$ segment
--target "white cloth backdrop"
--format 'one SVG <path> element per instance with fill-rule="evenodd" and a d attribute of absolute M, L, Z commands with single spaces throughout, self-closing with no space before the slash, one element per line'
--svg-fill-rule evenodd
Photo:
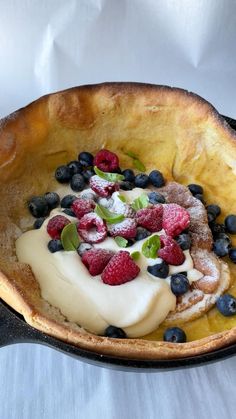
<path fill-rule="evenodd" d="M 46 93 L 81 84 L 108 81 L 139 81 L 183 87 L 201 95 L 213 103 L 221 113 L 236 118 L 236 2 L 231 0 L 54 0 L 0 0 L 0 117 L 5 115 Z M 177 419 L 184 417 L 200 419 L 235 418 L 236 370 L 234 358 L 215 364 L 195 369 L 153 374 L 138 374 L 113 371 L 87 365 L 44 347 L 26 344 L 22 344 L 0 349 L 0 419 L 7 419 L 75 419 L 79 418 L 86 419 L 152 418 Z"/>

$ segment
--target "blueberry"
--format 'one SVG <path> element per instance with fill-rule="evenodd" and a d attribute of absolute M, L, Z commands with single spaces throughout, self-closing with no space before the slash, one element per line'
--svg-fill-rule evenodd
<path fill-rule="evenodd" d="M 236 215 L 230 215 L 226 217 L 224 223 L 225 223 L 226 231 L 231 234 L 236 234 Z"/>
<path fill-rule="evenodd" d="M 73 175 L 71 180 L 70 183 L 71 189 L 77 192 L 83 190 L 85 186 L 85 182 L 83 176 L 80 174 L 76 174 L 74 175 Z"/>
<path fill-rule="evenodd" d="M 48 248 L 51 253 L 54 253 L 58 251 L 63 250 L 63 247 L 61 241 L 57 239 L 53 239 L 55 240 L 50 240 L 48 243 Z"/>
<path fill-rule="evenodd" d="M 181 328 L 177 327 L 173 327 L 165 330 L 163 337 L 164 341 L 168 342 L 177 343 L 182 343 L 186 342 L 186 335 L 184 331 Z"/>
<path fill-rule="evenodd" d="M 216 216 L 214 217 L 216 218 L 220 215 L 221 211 L 221 209 L 218 205 L 212 204 L 210 206 L 209 204 L 206 208 L 208 213 L 210 213 Z"/>
<path fill-rule="evenodd" d="M 208 223 L 213 223 L 211 222 L 215 221 L 216 217 L 215 214 L 214 214 L 210 212 L 207 213 Z"/>
<path fill-rule="evenodd" d="M 77 250 L 78 254 L 82 257 L 83 254 L 87 251 L 91 249 L 92 249 L 93 246 L 90 244 L 85 242 L 81 242 L 78 247 Z"/>
<path fill-rule="evenodd" d="M 148 194 L 149 201 L 150 203 L 155 205 L 156 204 L 162 203 L 163 205 L 166 201 L 165 202 L 165 197 L 161 194 L 157 192 L 152 192 Z"/>
<path fill-rule="evenodd" d="M 70 194 L 65 196 L 64 196 L 61 201 L 61 207 L 64 208 L 70 208 L 73 203 L 77 198 L 75 195 Z"/>
<path fill-rule="evenodd" d="M 142 227 L 137 227 L 137 230 L 135 238 L 136 241 L 142 240 L 148 237 L 151 233 L 146 229 Z"/>
<path fill-rule="evenodd" d="M 192 194 L 193 195 L 195 196 L 197 194 L 201 194 L 201 195 L 203 194 L 203 190 L 202 186 L 195 184 L 189 184 L 188 187 L 189 189 Z"/>
<path fill-rule="evenodd" d="M 191 239 L 189 234 L 185 233 L 181 234 L 177 237 L 175 239 L 181 248 L 182 250 L 186 250 L 190 249 L 191 245 Z"/>
<path fill-rule="evenodd" d="M 70 171 L 72 177 L 73 175 L 78 173 L 82 173 L 83 169 L 83 167 L 80 162 L 79 162 L 76 160 L 69 162 L 67 165 L 70 170 Z"/>
<path fill-rule="evenodd" d="M 94 159 L 92 154 L 88 152 L 82 152 L 78 155 L 78 159 L 80 163 L 84 166 L 93 166 L 93 159 Z"/>
<path fill-rule="evenodd" d="M 221 314 L 228 317 L 236 314 L 236 298 L 230 294 L 225 294 L 221 296 L 220 296 L 217 301 L 216 304 L 217 309 L 219 310 Z"/>
<path fill-rule="evenodd" d="M 59 204 L 60 203 L 60 199 L 59 195 L 55 192 L 47 192 L 46 194 L 45 192 L 44 198 L 45 198 L 47 203 L 50 210 L 56 208 Z"/>
<path fill-rule="evenodd" d="M 40 196 L 33 196 L 28 203 L 28 207 L 32 215 L 37 218 L 46 216 L 49 212 L 49 208 L 47 202 L 45 198 Z"/>
<path fill-rule="evenodd" d="M 231 248 L 229 251 L 229 256 L 230 260 L 234 263 L 236 263 L 236 248 Z"/>
<path fill-rule="evenodd" d="M 68 183 L 70 181 L 71 177 L 71 172 L 68 166 L 62 165 L 57 168 L 55 172 L 55 177 L 58 182 L 63 183 Z"/>
<path fill-rule="evenodd" d="M 42 225 L 45 220 L 45 218 L 43 217 L 39 217 L 41 218 L 37 218 L 34 223 L 34 227 L 35 229 L 39 229 Z"/>
<path fill-rule="evenodd" d="M 231 240 L 229 236 L 227 234 L 223 233 L 220 233 L 215 236 L 215 240 L 222 239 L 223 239 L 227 241 L 228 241 L 230 247 L 231 245 Z"/>
<path fill-rule="evenodd" d="M 149 175 L 149 179 L 152 185 L 159 188 L 165 185 L 165 181 L 163 176 L 161 172 L 157 170 L 152 170 Z"/>
<path fill-rule="evenodd" d="M 83 175 L 85 182 L 89 182 L 89 181 L 92 176 L 94 176 L 95 172 L 94 172 L 93 168 L 89 168 L 91 169 L 86 169 L 83 173 Z"/>
<path fill-rule="evenodd" d="M 134 174 L 133 170 L 129 169 L 126 169 L 122 171 L 122 175 L 126 178 L 123 180 L 130 182 L 134 182 L 135 178 L 135 174 Z"/>
<path fill-rule="evenodd" d="M 198 194 L 194 195 L 195 198 L 199 200 L 205 205 L 205 201 L 203 195 L 201 194 Z"/>
<path fill-rule="evenodd" d="M 123 329 L 111 325 L 107 327 L 104 333 L 104 335 L 110 338 L 126 338 L 127 336 Z"/>
<path fill-rule="evenodd" d="M 135 242 L 133 239 L 127 239 L 127 242 L 126 247 L 128 247 L 132 246 Z"/>
<path fill-rule="evenodd" d="M 168 276 L 169 272 L 169 267 L 167 263 L 163 261 L 161 262 L 147 267 L 147 271 L 152 275 L 161 278 L 165 278 Z"/>
<path fill-rule="evenodd" d="M 216 255 L 220 257 L 224 257 L 224 256 L 228 255 L 229 249 L 230 244 L 228 240 L 224 239 L 218 239 L 214 241 L 213 246 L 213 250 Z"/>
<path fill-rule="evenodd" d="M 120 184 L 120 189 L 127 191 L 132 190 L 134 188 L 134 184 L 128 181 L 122 181 Z"/>
<path fill-rule="evenodd" d="M 76 217 L 75 213 L 74 212 L 71 208 L 65 208 L 62 212 L 70 216 L 75 217 Z"/>
<path fill-rule="evenodd" d="M 148 186 L 149 182 L 149 176 L 145 174 L 141 173 L 141 174 L 136 175 L 135 180 L 134 182 L 136 187 L 145 188 Z"/>
<path fill-rule="evenodd" d="M 225 228 L 224 224 L 220 224 L 216 223 L 212 222 L 214 223 L 210 223 L 210 225 L 209 225 L 211 230 L 214 237 L 216 237 L 218 234 L 223 233 L 225 232 Z"/>
<path fill-rule="evenodd" d="M 185 294 L 189 289 L 190 284 L 186 276 L 180 273 L 178 273 L 171 276 L 171 280 L 170 284 L 171 290 L 172 291 L 174 295 L 179 296 Z"/>

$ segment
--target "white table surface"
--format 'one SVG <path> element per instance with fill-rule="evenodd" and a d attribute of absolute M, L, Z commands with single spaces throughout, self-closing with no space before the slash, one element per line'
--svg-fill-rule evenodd
<path fill-rule="evenodd" d="M 5 115 L 46 93 L 80 84 L 116 80 L 143 81 L 182 87 L 196 92 L 212 102 L 221 113 L 236 118 L 236 2 L 228 0 L 182 0 L 52 0 L 46 1 L 0 0 L 0 117 Z M 236 367 L 234 358 L 210 365 L 193 369 L 151 374 L 145 373 L 140 374 L 114 371 L 88 365 L 45 347 L 31 344 L 20 344 L 0 349 L 0 419 L 78 419 L 161 418 L 232 419 L 236 417 Z"/>

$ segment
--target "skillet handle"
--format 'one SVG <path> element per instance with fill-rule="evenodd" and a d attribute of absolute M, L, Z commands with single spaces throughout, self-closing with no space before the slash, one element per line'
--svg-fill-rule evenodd
<path fill-rule="evenodd" d="M 29 325 L 23 319 L 21 319 L 19 315 L 12 310 L 4 301 L 0 300 L 0 347 L 6 346 L 14 343 L 42 341 L 42 333 Z"/>

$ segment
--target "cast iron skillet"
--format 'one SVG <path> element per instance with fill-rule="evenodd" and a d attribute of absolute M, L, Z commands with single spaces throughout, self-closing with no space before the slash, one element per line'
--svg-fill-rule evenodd
<path fill-rule="evenodd" d="M 236 343 L 227 347 L 205 354 L 179 359 L 148 361 L 121 358 L 117 357 L 102 355 L 98 353 L 79 348 L 49 336 L 43 333 L 27 324 L 22 316 L 7 305 L 4 301 L 0 300 L 0 347 L 6 346 L 11 344 L 20 343 L 35 343 L 42 344 L 76 358 L 81 361 L 94 365 L 123 371 L 144 372 L 155 372 L 175 370 L 183 368 L 189 368 L 211 363 L 230 357 L 236 354 Z M 236 120 L 223 116 L 231 127 L 236 130 Z"/>

